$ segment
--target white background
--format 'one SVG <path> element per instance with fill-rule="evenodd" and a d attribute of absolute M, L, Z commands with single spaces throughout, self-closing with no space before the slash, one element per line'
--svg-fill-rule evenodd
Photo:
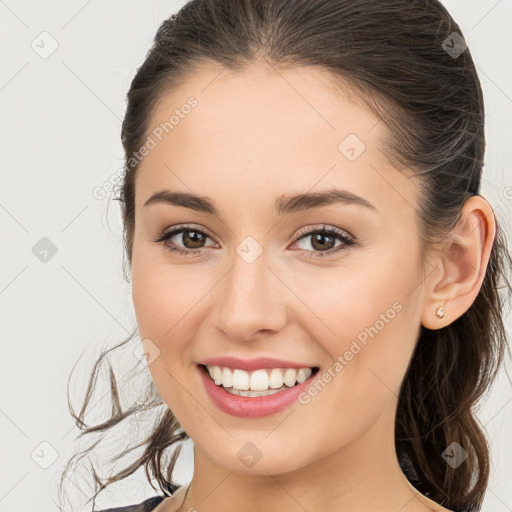
<path fill-rule="evenodd" d="M 64 463 L 76 448 L 74 440 L 78 432 L 67 410 L 66 385 L 72 367 L 84 350 L 87 358 L 72 389 L 82 398 L 89 369 L 100 347 L 122 341 L 135 326 L 130 286 L 122 277 L 122 237 L 118 203 L 95 199 L 92 192 L 122 168 L 123 158 L 120 136 L 126 93 L 137 67 L 141 65 L 159 24 L 185 2 L 116 0 L 52 1 L 0 0 L 0 112 L 1 168 L 0 211 L 1 240 L 0 265 L 1 356 L 0 361 L 0 512 L 19 510 L 57 511 L 55 487 Z M 447 0 L 443 1 L 461 27 L 475 61 L 484 91 L 487 117 L 487 150 L 482 193 L 490 200 L 501 222 L 511 218 L 512 198 L 504 192 L 512 185 L 512 146 L 510 142 L 512 106 L 512 33 L 512 3 L 507 0 Z M 512 510 L 512 486 L 508 485 L 512 464 L 512 389 L 503 371 L 479 415 L 488 432 L 492 448 L 493 469 L 483 511 L 503 512 Z M 117 488 L 124 490 L 97 503 L 102 507 L 135 503 L 155 494 L 140 472 Z M 176 476 L 178 483 L 187 483 L 192 475 L 191 445 L 188 441 L 180 457 Z M 43 237 L 49 238 L 58 251 L 46 264 L 36 258 L 31 249 Z M 31 48 L 44 37 L 46 50 L 54 39 L 59 46 L 54 53 L 45 59 Z M 50 464 L 45 470 L 33 459 Z M 510 223 L 505 228 L 510 238 Z M 51 36 L 39 36 L 46 30 Z"/>

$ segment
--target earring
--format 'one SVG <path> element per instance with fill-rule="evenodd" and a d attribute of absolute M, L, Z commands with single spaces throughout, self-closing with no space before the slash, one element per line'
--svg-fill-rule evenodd
<path fill-rule="evenodd" d="M 444 316 L 444 310 L 443 306 L 439 306 L 436 310 L 435 314 L 438 319 L 442 319 Z"/>

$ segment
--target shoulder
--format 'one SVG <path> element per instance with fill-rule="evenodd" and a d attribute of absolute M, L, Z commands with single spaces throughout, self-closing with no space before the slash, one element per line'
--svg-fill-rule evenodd
<path fill-rule="evenodd" d="M 104 509 L 97 512 L 150 512 L 154 510 L 165 498 L 165 496 L 155 496 L 136 504 L 128 506 Z"/>

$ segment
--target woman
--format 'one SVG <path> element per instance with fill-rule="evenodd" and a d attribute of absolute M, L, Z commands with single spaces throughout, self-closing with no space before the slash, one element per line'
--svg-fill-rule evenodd
<path fill-rule="evenodd" d="M 151 379 L 150 398 L 123 411 L 112 378 L 113 415 L 107 422 L 87 427 L 82 420 L 90 395 L 76 420 L 86 433 L 108 430 L 136 413 L 162 407 L 158 424 L 147 432 L 142 456 L 115 475 L 97 481 L 102 489 L 144 467 L 149 481 L 156 478 L 163 493 L 137 505 L 109 510 L 288 511 L 476 511 L 481 507 L 489 476 L 489 447 L 471 407 L 491 385 L 507 345 L 501 285 L 512 291 L 506 276 L 512 261 L 490 203 L 479 193 L 485 145 L 483 96 L 475 67 L 458 26 L 438 1 L 310 0 L 193 0 L 160 26 L 151 49 L 131 84 L 122 134 L 127 163 L 120 196 L 137 326 Z M 171 478 L 181 442 L 191 438 L 194 444 L 194 473 L 190 486 L 176 487 Z M 105 352 L 94 369 L 90 390 Z"/>

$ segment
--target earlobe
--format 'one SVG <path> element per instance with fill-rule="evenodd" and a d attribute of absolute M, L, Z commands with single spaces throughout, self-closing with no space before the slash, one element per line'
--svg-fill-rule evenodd
<path fill-rule="evenodd" d="M 496 222 L 493 210 L 485 198 L 481 196 L 472 196 L 464 204 L 460 220 L 456 226 L 449 235 L 437 254 L 434 264 L 440 271 L 430 273 L 430 278 L 426 282 L 426 298 L 422 315 L 421 322 L 424 327 L 435 330 L 450 324 L 465 313 L 473 303 L 481 289 L 490 257 L 496 231 Z"/>

